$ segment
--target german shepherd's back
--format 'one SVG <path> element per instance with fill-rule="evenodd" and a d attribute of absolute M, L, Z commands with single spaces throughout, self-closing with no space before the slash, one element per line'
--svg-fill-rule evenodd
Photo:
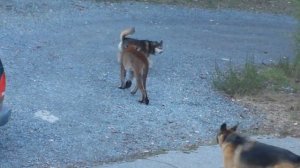
<path fill-rule="evenodd" d="M 236 133 L 237 126 L 228 129 L 225 123 L 221 125 L 220 132 L 217 137 L 218 142 L 221 147 L 223 152 L 224 162 L 224 168 L 300 168 L 300 156 L 297 155 L 288 150 L 274 146 L 262 143 L 256 141 L 252 141 Z"/>

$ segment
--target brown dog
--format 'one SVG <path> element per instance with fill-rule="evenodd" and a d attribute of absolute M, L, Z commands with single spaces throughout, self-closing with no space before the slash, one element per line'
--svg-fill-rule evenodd
<path fill-rule="evenodd" d="M 269 145 L 255 141 L 252 141 L 236 133 L 237 125 L 227 130 L 226 122 L 220 126 L 220 131 L 217 136 L 217 140 L 222 149 L 224 162 L 224 168 L 300 168 L 300 156 L 297 155 L 285 149 Z"/>
<path fill-rule="evenodd" d="M 136 80 L 136 84 L 135 88 L 131 91 L 131 95 L 136 93 L 138 89 L 140 90 L 142 94 L 142 99 L 141 97 L 140 103 L 144 103 L 147 105 L 149 104 L 149 100 L 147 95 L 146 86 L 146 81 L 148 73 L 149 67 L 149 63 L 146 55 L 142 52 L 137 50 L 137 46 L 128 44 L 126 47 L 124 47 L 120 54 L 120 73 L 121 85 L 118 87 L 121 89 L 125 89 L 130 87 L 132 83 L 130 78 L 130 80 L 125 81 L 126 77 L 126 71 L 131 71 Z"/>

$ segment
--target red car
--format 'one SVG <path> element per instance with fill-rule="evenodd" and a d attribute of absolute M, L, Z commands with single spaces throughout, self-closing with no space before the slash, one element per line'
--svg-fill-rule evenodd
<path fill-rule="evenodd" d="M 3 65 L 0 59 L 0 126 L 1 126 L 5 125 L 8 121 L 10 117 L 11 113 L 11 109 L 10 109 L 7 107 L 3 105 L 4 97 L 5 93 L 6 81 L 6 79 Z"/>

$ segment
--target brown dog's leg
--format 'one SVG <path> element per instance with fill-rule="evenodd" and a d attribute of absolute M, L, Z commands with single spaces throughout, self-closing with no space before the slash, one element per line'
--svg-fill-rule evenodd
<path fill-rule="evenodd" d="M 126 75 L 126 71 L 123 64 L 121 62 L 120 64 L 120 77 L 121 83 L 119 87 L 121 89 L 125 89 L 126 87 L 125 79 Z"/>
<path fill-rule="evenodd" d="M 142 76 L 143 80 L 143 84 L 144 94 L 145 95 L 144 99 L 144 103 L 148 105 L 149 104 L 149 100 L 147 94 L 146 87 L 146 83 L 148 71 L 148 68 L 147 68 L 143 70 L 143 75 Z"/>
<path fill-rule="evenodd" d="M 129 70 L 128 74 L 129 73 L 128 81 L 127 79 L 126 84 L 126 88 L 127 88 L 131 87 L 133 78 L 134 76 L 134 74 L 132 70 Z"/>
<path fill-rule="evenodd" d="M 121 89 L 125 89 L 131 87 L 132 82 L 131 81 L 131 80 L 126 81 L 126 82 L 125 84 L 126 72 L 124 65 L 122 64 L 122 60 L 120 63 L 120 75 L 121 85 L 118 87 Z M 121 57 L 122 57 L 121 53 L 120 56 Z M 131 76 L 130 78 L 132 78 Z"/>
<path fill-rule="evenodd" d="M 136 78 L 137 78 L 137 86 L 141 92 L 142 94 L 142 99 L 138 101 L 141 103 L 145 103 L 147 105 L 149 104 L 149 100 L 147 96 L 147 93 L 144 87 L 143 82 L 142 75 L 138 74 Z"/>
<path fill-rule="evenodd" d="M 137 92 L 138 88 L 136 84 L 134 88 L 134 89 L 131 90 L 131 94 L 133 95 Z"/>
<path fill-rule="evenodd" d="M 148 68 L 147 68 L 143 70 L 143 75 L 142 76 L 143 80 L 143 84 L 145 91 L 146 89 L 146 79 L 147 81 Z"/>
<path fill-rule="evenodd" d="M 137 81 L 135 86 L 131 91 L 132 96 L 133 95 L 137 92 L 138 88 L 137 85 Z M 133 73 L 135 72 L 131 71 L 130 70 L 130 75 L 129 79 L 131 79 L 132 80 L 134 76 L 136 76 L 138 75 Z"/>

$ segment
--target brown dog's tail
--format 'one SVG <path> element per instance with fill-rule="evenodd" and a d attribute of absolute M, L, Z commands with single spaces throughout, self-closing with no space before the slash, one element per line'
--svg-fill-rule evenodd
<path fill-rule="evenodd" d="M 122 31 L 120 35 L 120 41 L 122 42 L 125 37 L 129 35 L 133 35 L 131 34 L 135 33 L 135 28 L 133 27 L 129 28 L 128 28 Z"/>

